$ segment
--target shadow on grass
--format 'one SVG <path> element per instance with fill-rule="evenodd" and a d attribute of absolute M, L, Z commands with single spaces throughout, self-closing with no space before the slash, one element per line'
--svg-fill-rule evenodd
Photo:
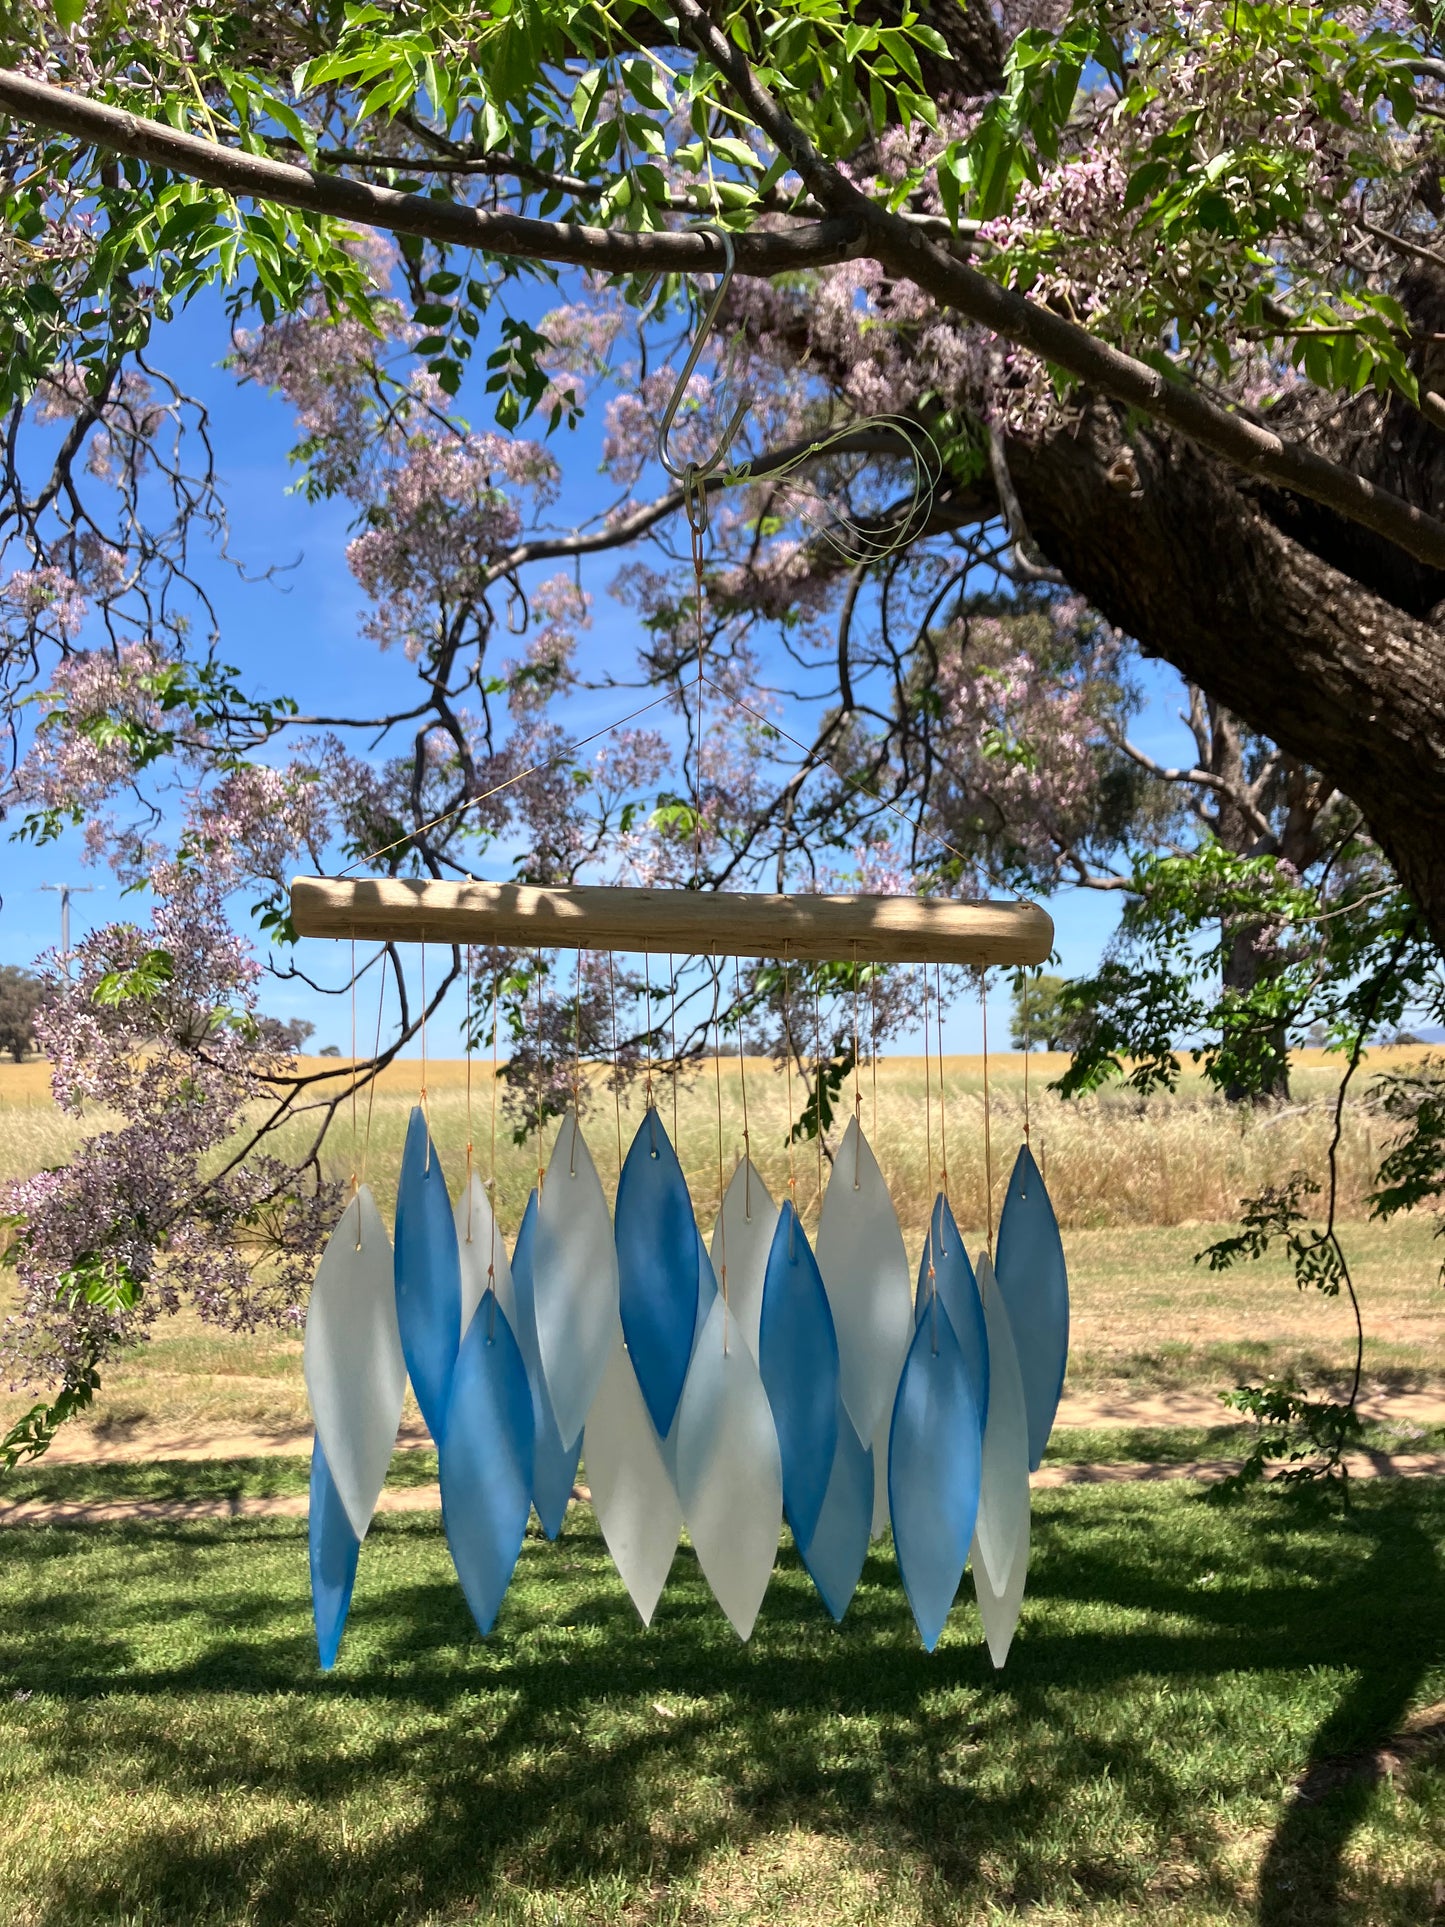
<path fill-rule="evenodd" d="M 1442 1640 L 1437 1588 L 1435 1611 L 1396 1640 L 1398 1605 L 1390 1598 L 1403 1570 L 1438 1573 L 1435 1548 L 1418 1523 L 1407 1515 L 1379 1518 L 1352 1509 L 1352 1528 L 1370 1538 L 1372 1551 L 1352 1590 L 1358 1604 L 1375 1604 L 1377 1637 L 1358 1642 L 1356 1679 L 1314 1734 L 1309 1757 L 1269 1843 L 1259 1872 L 1259 1927 L 1342 1927 L 1354 1914 L 1342 1890 L 1344 1853 L 1370 1804 L 1377 1775 L 1370 1770 L 1369 1754 L 1402 1729 Z M 1432 1884 L 1421 1880 L 1412 1896 L 1399 1895 L 1405 1917 L 1422 1923 L 1436 1917 Z"/>
<path fill-rule="evenodd" d="M 978 1646 L 952 1642 L 931 1657 L 919 1650 L 889 1555 L 874 1554 L 845 1629 L 834 1630 L 789 1552 L 751 1647 L 731 1640 L 688 1554 L 681 1554 L 651 1633 L 641 1632 L 590 1525 L 572 1526 L 556 1548 L 530 1543 L 497 1635 L 477 1641 L 429 1520 L 385 1521 L 369 1541 L 340 1672 L 319 1675 L 304 1613 L 304 1537 L 294 1524 L 14 1535 L 6 1548 L 13 1580 L 0 1607 L 0 1653 L 26 1652 L 0 1670 L 47 1705 L 30 1738 L 34 1768 L 60 1786 L 106 1780 L 131 1797 L 163 1793 L 174 1812 L 50 1858 L 29 1901 L 38 1927 L 129 1919 L 153 1923 L 408 1922 L 521 1918 L 523 1896 L 584 1895 L 578 1919 L 671 1918 L 661 1900 L 718 1852 L 800 1829 L 883 1871 L 919 1877 L 911 1917 L 955 1923 L 989 1906 L 1077 1908 L 1111 1900 L 1152 1917 L 1170 1866 L 1184 1869 L 1191 1898 L 1243 1919 L 1211 1786 L 1224 1734 L 1231 1796 L 1272 1799 L 1307 1760 L 1283 1729 L 1316 1725 L 1311 1760 L 1383 1737 L 1444 1653 L 1437 1558 L 1445 1490 L 1375 1488 L 1344 1515 L 1320 1494 L 1266 1495 L 1227 1515 L 1204 1510 L 1179 1493 L 1050 1494 L 1040 1500 L 1028 1619 L 1006 1674 L 996 1677 Z M 1287 1805 L 1266 1859 L 1259 1919 L 1270 1927 L 1340 1923 L 1339 1859 L 1369 1794 L 1349 1787 L 1309 1811 Z M 1418 1927 L 1406 1897 L 1380 1920 Z"/>

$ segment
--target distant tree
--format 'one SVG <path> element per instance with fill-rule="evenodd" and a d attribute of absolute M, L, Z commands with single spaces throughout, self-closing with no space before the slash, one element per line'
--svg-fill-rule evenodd
<path fill-rule="evenodd" d="M 285 1021 L 269 1016 L 260 1016 L 257 1021 L 260 1042 L 294 1053 L 298 1052 L 314 1032 L 315 1025 L 305 1019 L 293 1018 Z"/>
<path fill-rule="evenodd" d="M 1038 1047 L 1051 1051 L 1067 1051 L 1075 1048 L 1080 1024 L 1078 1013 L 1064 1006 L 1063 997 L 1070 981 L 1056 973 L 1040 972 L 1035 975 L 1018 974 L 1013 982 L 1010 1028 L 1010 1047 L 1020 1050 Z"/>
<path fill-rule="evenodd" d="M 41 980 L 30 972 L 15 966 L 0 966 L 0 1051 L 8 1053 L 17 1064 L 36 1048 L 34 1021 L 43 991 Z"/>
<path fill-rule="evenodd" d="M 329 1044 L 321 1048 L 319 1054 L 323 1057 L 338 1057 L 341 1055 L 339 1046 L 333 1044 Z"/>

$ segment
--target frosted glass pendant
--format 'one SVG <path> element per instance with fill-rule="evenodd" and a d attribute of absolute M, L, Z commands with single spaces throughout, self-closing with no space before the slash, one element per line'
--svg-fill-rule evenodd
<path fill-rule="evenodd" d="M 350 1604 L 360 1549 L 360 1538 L 353 1528 L 332 1477 L 319 1436 L 314 1442 L 310 1481 L 308 1533 L 313 1615 L 320 1664 L 324 1671 L 334 1667 Z"/>
<path fill-rule="evenodd" d="M 522 1546 L 529 1511 L 532 1480 L 532 1408 L 524 1361 L 508 1320 L 493 1296 L 482 1300 L 460 1346 L 453 1378 L 450 1407 L 439 1459 L 443 1525 L 456 1570 L 478 1629 L 484 1635 L 491 1630 Z"/>
<path fill-rule="evenodd" d="M 925 1649 L 934 1650 L 961 1580 L 975 1526 L 981 1466 L 982 1424 L 972 1378 L 941 1298 L 920 1317 L 901 1377 L 892 1423 L 889 1460 L 889 1503 L 899 1570 Z"/>
<path fill-rule="evenodd" d="M 561 1439 L 543 1380 L 537 1342 L 533 1286 L 533 1256 L 537 1209 L 536 1189 L 529 1194 L 510 1266 L 516 1315 L 512 1327 L 526 1366 L 533 1413 L 534 1447 L 532 1502 L 547 1540 L 557 1539 L 575 1482 L 581 1449 L 581 1436 L 568 1444 Z"/>
<path fill-rule="evenodd" d="M 533 1298 L 542 1375 L 560 1438 L 578 1439 L 606 1364 L 618 1315 L 618 1268 L 611 1221 L 602 1188 L 574 1112 L 568 1112 L 562 1124 L 539 1197 L 533 1253 Z"/>
<path fill-rule="evenodd" d="M 969 1373 L 979 1410 L 986 1423 L 989 1395 L 989 1358 L 986 1328 L 975 1275 L 947 1199 L 940 1193 L 935 1203 L 919 1267 L 915 1304 L 915 1320 L 921 1320 L 928 1306 L 931 1290 L 935 1290 L 949 1317 Z M 935 1275 L 929 1280 L 930 1261 Z"/>
<path fill-rule="evenodd" d="M 461 1330 L 464 1335 L 489 1286 L 495 1290 L 497 1303 L 520 1341 L 510 1261 L 485 1188 L 476 1169 L 471 1169 L 455 1206 L 454 1217 L 461 1276 Z"/>
<path fill-rule="evenodd" d="M 624 1342 L 620 1321 L 616 1327 L 607 1365 L 587 1419 L 584 1441 L 588 1482 L 597 1519 L 615 1566 L 645 1625 L 649 1625 L 671 1566 L 682 1524 L 682 1509 Z"/>
<path fill-rule="evenodd" d="M 871 1536 L 875 1541 L 887 1531 L 889 1524 L 888 1493 L 888 1472 L 889 1444 L 893 1410 L 887 1409 L 881 1416 L 872 1440 L 874 1488 L 871 1528 Z"/>
<path fill-rule="evenodd" d="M 649 1105 L 634 1137 L 621 1172 L 616 1199 L 615 1230 L 621 1321 L 631 1365 L 657 1433 L 664 1436 L 671 1428 L 688 1366 L 696 1321 L 698 1277 L 696 1224 L 686 1181 L 656 1107 Z"/>
<path fill-rule="evenodd" d="M 720 1278 L 725 1256 L 728 1280 L 728 1298 L 733 1317 L 755 1359 L 758 1355 L 760 1318 L 767 1267 L 779 1212 L 755 1166 L 746 1158 L 736 1169 L 727 1188 L 711 1239 L 710 1256 L 713 1277 Z"/>
<path fill-rule="evenodd" d="M 833 1619 L 840 1623 L 859 1582 L 868 1551 L 874 1502 L 874 1474 L 871 1448 L 863 1445 L 840 1398 L 836 1450 L 824 1500 L 811 1541 L 800 1550 L 805 1565 Z"/>
<path fill-rule="evenodd" d="M 836 1447 L 839 1382 L 837 1342 L 823 1282 L 806 1235 L 790 1201 L 782 1205 L 769 1256 L 763 1298 L 758 1362 L 776 1428 L 782 1466 L 784 1506 L 795 1539 L 801 1546 L 813 1536 L 830 1476 Z"/>
<path fill-rule="evenodd" d="M 403 1407 L 407 1374 L 398 1323 L 392 1247 L 369 1188 L 362 1185 L 346 1206 L 321 1258 L 307 1310 L 304 1347 L 304 1372 L 318 1439 L 331 1477 L 358 1541 L 364 1538 L 389 1467 Z"/>
<path fill-rule="evenodd" d="M 399 1180 L 396 1219 L 395 1276 L 397 1318 L 407 1370 L 425 1422 L 438 1447 L 442 1444 L 451 1382 L 461 1331 L 461 1276 L 455 1228 L 444 1176 L 421 1107 L 414 1107 L 409 1120 Z"/>
<path fill-rule="evenodd" d="M 1015 1558 L 1028 1543 L 1030 1504 L 1027 1411 L 1009 1318 L 986 1253 L 979 1253 L 976 1270 L 987 1329 L 990 1360 L 990 1399 L 983 1439 L 980 1490 L 975 1539 L 993 1593 L 1000 1597 L 1006 1594 Z"/>
<path fill-rule="evenodd" d="M 1006 1587 L 995 1594 L 975 1539 L 971 1553 L 976 1597 L 991 1658 L 995 1669 L 1002 1669 L 1009 1653 L 1019 1617 L 1025 1588 L 1029 1554 L 1028 1526 L 1026 1520 L 1024 1538 L 1015 1556 Z"/>
<path fill-rule="evenodd" d="M 849 1122 L 831 1172 L 817 1232 L 816 1257 L 825 1284 L 837 1337 L 842 1398 L 858 1436 L 870 1441 L 883 1415 L 890 1413 L 912 1332 L 908 1263 L 897 1216 L 879 1165 L 855 1117 Z"/>
<path fill-rule="evenodd" d="M 697 1272 L 697 1290 L 694 1332 L 689 1358 L 694 1354 L 712 1304 L 719 1294 L 711 1263 L 699 1232 L 695 1237 Z M 667 1472 L 676 1491 L 677 1471 L 676 1466 L 678 1421 L 675 1415 L 671 1428 L 665 1435 L 654 1434 Z M 729 1317 L 730 1343 L 737 1332 L 736 1318 Z"/>
<path fill-rule="evenodd" d="M 720 1294 L 714 1301 L 696 1347 L 680 1403 L 677 1424 L 677 1481 L 682 1510 L 700 1565 L 716 1598 L 741 1640 L 749 1638 L 775 1561 L 782 1511 L 782 1472 L 777 1435 L 758 1368 L 748 1347 L 740 1342 L 729 1311 Z"/>
<path fill-rule="evenodd" d="M 1066 1266 L 1057 1223 L 1042 1178 L 1027 1146 L 1018 1152 L 999 1223 L 995 1270 L 1012 1325 L 1028 1412 L 1030 1469 L 1038 1469 L 1051 1431 L 1063 1387 L 1069 1343 L 1069 1302 Z"/>

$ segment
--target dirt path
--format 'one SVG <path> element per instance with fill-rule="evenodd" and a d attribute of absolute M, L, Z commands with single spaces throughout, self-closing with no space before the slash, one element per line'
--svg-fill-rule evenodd
<path fill-rule="evenodd" d="M 306 1516 L 309 1501 L 305 1493 L 275 1497 L 243 1496 L 180 1500 L 141 1500 L 52 1502 L 32 1501 L 0 1506 L 0 1526 L 88 1525 L 137 1522 L 187 1523 L 254 1518 L 297 1518 Z M 1143 1483 L 1183 1479 L 1211 1483 L 1236 1469 L 1237 1460 L 1156 1463 L 1048 1464 L 1031 1476 L 1035 1490 L 1080 1484 Z M 1352 1478 L 1445 1477 L 1445 1453 L 1400 1455 L 1352 1454 L 1347 1461 Z M 436 1483 L 382 1491 L 377 1509 L 380 1514 L 436 1511 L 440 1505 L 440 1491 Z M 591 1503 L 587 1487 L 574 1488 L 573 1500 Z"/>
<path fill-rule="evenodd" d="M 142 1463 L 163 1460 L 208 1460 L 310 1455 L 310 1428 L 274 1430 L 222 1428 L 206 1431 L 138 1425 L 107 1431 L 72 1429 L 63 1431 L 45 1456 L 48 1464 Z M 1060 1406 L 1056 1425 L 1062 1429 L 1209 1427 L 1229 1423 L 1231 1415 L 1213 1394 L 1187 1391 L 1137 1395 L 1125 1389 L 1066 1394 Z M 1361 1418 L 1414 1426 L 1445 1425 L 1445 1395 L 1438 1393 L 1371 1393 L 1361 1399 Z M 403 1449 L 422 1449 L 431 1443 L 418 1422 L 404 1426 L 397 1444 Z"/>

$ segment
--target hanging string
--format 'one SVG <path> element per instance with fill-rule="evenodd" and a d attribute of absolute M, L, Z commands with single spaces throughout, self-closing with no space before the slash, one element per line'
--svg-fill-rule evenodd
<path fill-rule="evenodd" d="M 467 1134 L 465 1183 L 467 1202 L 465 1243 L 470 1244 L 472 1240 L 473 1109 L 472 1102 L 472 947 L 468 945 L 464 948 L 465 966 L 465 1006 L 464 1029 L 466 1094 L 466 1128 Z"/>
<path fill-rule="evenodd" d="M 349 992 L 351 1047 L 351 1078 L 350 1101 L 351 1123 L 351 1177 L 352 1193 L 357 1202 L 356 1250 L 362 1249 L 362 1217 L 359 1199 L 357 1095 L 356 1069 L 357 1055 L 357 989 L 355 932 L 353 927 L 350 940 L 350 981 Z"/>
<path fill-rule="evenodd" d="M 644 1042 L 645 1064 L 645 1109 L 651 1112 L 655 1107 L 652 1041 L 653 1037 L 652 1016 L 653 1009 L 650 985 L 650 954 L 644 949 L 645 1011 Z"/>
<path fill-rule="evenodd" d="M 694 835 L 693 888 L 700 887 L 701 872 L 703 756 L 704 728 L 704 676 L 705 634 L 703 610 L 703 565 L 702 542 L 707 523 L 705 483 L 690 467 L 683 499 L 690 530 L 693 568 L 696 634 L 696 728 L 693 781 Z"/>
<path fill-rule="evenodd" d="M 675 691 L 669 690 L 652 700 L 534 764 L 513 774 L 506 779 L 384 845 L 355 859 L 337 874 L 343 879 L 362 864 L 369 864 L 444 825 L 529 777 L 549 770 L 559 764 L 572 762 L 581 749 L 616 732 L 652 709 L 675 701 Z"/>
<path fill-rule="evenodd" d="M 941 979 L 941 965 L 935 964 L 936 1003 L 935 1008 L 938 1036 L 939 1054 L 941 1161 L 941 1188 L 946 1201 L 949 1197 L 949 1184 L 947 1159 L 946 1100 Z"/>
<path fill-rule="evenodd" d="M 878 1033 L 877 1010 L 877 965 L 870 965 L 870 1047 L 872 1090 L 872 1138 L 875 1146 L 878 1142 Z"/>
<path fill-rule="evenodd" d="M 817 1193 L 820 1220 L 824 1189 L 823 1173 L 824 1089 L 824 1070 L 821 1022 L 819 975 L 815 968 L 814 980 L 816 1095 Z"/>
<path fill-rule="evenodd" d="M 729 1340 L 729 1308 L 724 1200 L 724 1147 L 719 1016 L 719 974 L 715 952 L 713 958 L 713 1006 L 712 1017 L 714 1037 L 717 1131 L 718 1232 L 720 1269 L 719 1287 L 724 1307 L 723 1331 L 724 1341 L 724 1356 L 728 1356 Z"/>
<path fill-rule="evenodd" d="M 984 1140 L 987 1246 L 989 1258 L 992 1262 L 994 1248 L 992 1189 L 991 1132 L 987 1014 L 987 973 L 984 968 L 979 971 L 982 1027 L 983 1061 Z"/>
<path fill-rule="evenodd" d="M 1030 1092 L 1031 1016 L 1029 1005 L 1029 973 L 1026 967 L 1022 972 L 1021 1012 L 1024 1037 L 1024 1135 L 1026 1147 L 1030 1144 Z"/>
<path fill-rule="evenodd" d="M 931 1097 L 930 1046 L 928 1004 L 928 986 L 926 966 L 920 964 L 923 992 L 923 1031 L 925 1074 L 925 1119 L 927 1174 L 927 1185 L 930 1205 L 934 1197 L 933 1174 L 931 1146 Z"/>
<path fill-rule="evenodd" d="M 613 1071 L 613 1084 L 619 1178 L 623 1166 L 620 1111 L 620 1088 L 621 1082 L 619 1056 L 617 1012 L 615 984 L 615 953 L 608 951 L 608 970 L 611 1024 Z"/>
<path fill-rule="evenodd" d="M 928 986 L 926 966 L 920 965 L 923 988 L 923 1028 L 925 1071 L 925 1117 L 927 1173 L 927 1193 L 929 1200 L 929 1217 L 925 1240 L 930 1320 L 930 1342 L 932 1355 L 937 1357 L 937 1295 L 934 1235 L 936 1218 L 931 1145 L 931 1119 L 930 1044 L 928 1009 Z"/>
<path fill-rule="evenodd" d="M 426 937 L 424 927 L 420 932 L 420 983 L 421 995 L 420 1028 L 421 1066 L 420 1103 L 424 1119 L 426 1140 L 424 1162 L 424 1171 L 429 1173 L 430 1165 L 431 1135 L 429 1113 L 427 1083 L 427 1004 L 426 981 Z"/>
<path fill-rule="evenodd" d="M 489 1198 L 491 1223 L 488 1275 L 491 1304 L 489 1310 L 489 1343 L 495 1335 L 496 1294 L 495 1289 L 495 1265 L 498 1230 L 498 1202 L 496 1165 L 497 1147 L 497 1101 L 499 1077 L 499 979 L 494 952 L 493 963 L 493 1025 L 490 1112 Z"/>
<path fill-rule="evenodd" d="M 361 1184 L 366 1183 L 372 1128 L 372 1120 L 377 1077 L 375 1065 L 380 1053 L 380 1039 L 386 987 L 386 974 L 384 964 L 379 972 L 380 984 L 374 1046 L 372 1057 L 373 1069 L 368 1086 L 368 1103 L 361 1161 Z M 384 947 L 378 954 L 379 962 L 385 957 Z"/>
<path fill-rule="evenodd" d="M 745 1222 L 752 1223 L 750 1184 L 752 1173 L 746 1079 L 744 1033 L 740 1014 L 738 1026 L 738 1054 L 742 1115 L 742 1136 L 744 1160 L 745 1196 Z M 735 992 L 740 1013 L 742 1004 L 739 960 L 734 956 Z"/>
<path fill-rule="evenodd" d="M 790 1262 L 794 1256 L 793 1226 L 796 1222 L 796 1181 L 794 1143 L 792 1084 L 793 1070 L 793 1052 L 790 1013 L 790 977 L 791 961 L 788 949 L 785 945 L 783 965 L 783 1020 L 786 1078 L 788 1176 L 789 1197 L 793 1209 L 790 1218 L 789 1251 Z"/>
<path fill-rule="evenodd" d="M 676 976 L 673 955 L 669 952 L 670 1007 L 671 1011 L 670 1024 L 672 1103 L 674 1129 L 673 1134 L 674 1148 L 679 1141 L 678 1118 L 678 1079 L 679 1067 L 677 1045 L 676 1016 Z"/>
<path fill-rule="evenodd" d="M 543 1094 L 542 1071 L 543 1010 L 542 999 L 542 954 L 540 948 L 536 954 L 536 969 L 535 978 L 537 997 L 536 1024 L 536 1102 L 537 1186 L 539 1205 L 544 1184 L 545 1170 L 542 1162 L 543 1140 Z"/>
<path fill-rule="evenodd" d="M 858 944 L 854 939 L 853 948 L 852 996 L 851 1004 L 852 1050 L 855 1093 L 854 1097 L 855 1117 L 855 1168 L 853 1186 L 856 1193 L 861 1187 L 860 1170 L 862 1130 L 861 1120 L 862 1098 L 859 1053 L 858 1000 Z"/>
<path fill-rule="evenodd" d="M 574 1058 L 571 1083 L 573 1125 L 570 1142 L 569 1175 L 576 1178 L 575 1156 L 579 1131 L 581 1089 L 580 1066 L 580 1052 L 582 981 L 585 952 L 578 949 L 574 978 Z"/>

